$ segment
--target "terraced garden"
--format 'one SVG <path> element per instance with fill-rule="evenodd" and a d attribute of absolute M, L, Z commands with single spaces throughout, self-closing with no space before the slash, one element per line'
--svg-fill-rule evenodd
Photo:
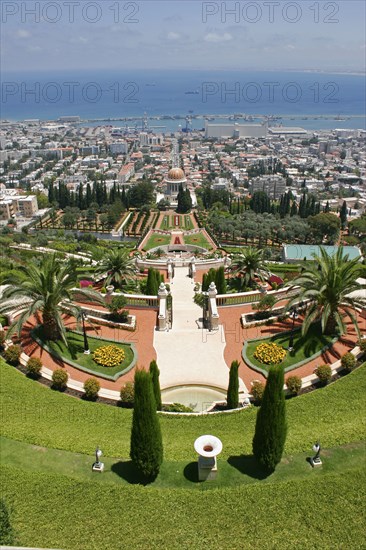
<path fill-rule="evenodd" d="M 1 427 L 1 487 L 11 512 L 12 521 L 19 545 L 73 549 L 93 549 L 132 548 L 137 549 L 242 548 L 244 540 L 246 548 L 362 548 L 364 541 L 363 521 L 365 516 L 364 449 L 361 442 L 364 438 L 366 364 L 330 386 L 291 400 L 287 404 L 289 431 L 283 460 L 274 474 L 265 479 L 252 462 L 250 454 L 256 412 L 254 408 L 228 415 L 196 417 L 160 417 L 164 442 L 165 462 L 156 482 L 149 487 L 139 485 L 128 458 L 132 411 L 125 409 L 76 400 L 51 390 L 27 378 L 0 360 L 2 420 Z M 213 433 L 223 440 L 223 451 L 219 458 L 219 475 L 216 483 L 196 483 L 196 457 L 193 447 L 194 438 L 204 433 Z M 306 461 L 317 438 L 322 443 L 323 467 L 313 470 Z M 92 474 L 91 467 L 96 444 L 104 450 L 105 474 Z"/>
<path fill-rule="evenodd" d="M 321 330 L 320 323 L 316 323 L 311 325 L 306 336 L 301 336 L 301 329 L 294 330 L 293 335 L 294 339 L 292 352 L 288 350 L 290 337 L 291 332 L 280 333 L 268 338 L 264 338 L 246 341 L 243 351 L 243 358 L 253 365 L 262 370 L 267 371 L 271 365 L 260 361 L 255 355 L 258 345 L 265 343 L 268 344 L 276 344 L 287 351 L 285 356 L 281 363 L 284 367 L 286 372 L 291 367 L 303 361 L 308 360 L 314 355 L 319 353 L 327 346 L 331 346 L 333 341 L 332 337 L 322 334 Z"/>
<path fill-rule="evenodd" d="M 147 251 L 153 248 L 159 247 L 160 246 L 168 245 L 170 243 L 171 237 L 170 235 L 166 235 L 157 233 L 152 233 L 148 239 L 146 243 L 143 248 Z"/>
<path fill-rule="evenodd" d="M 131 344 L 122 344 L 88 336 L 88 343 L 91 354 L 84 354 L 84 342 L 82 334 L 74 332 L 67 332 L 68 347 L 61 341 L 56 342 L 44 341 L 40 329 L 34 330 L 34 336 L 40 344 L 56 358 L 61 358 L 72 365 L 81 368 L 82 370 L 106 377 L 114 377 L 118 374 L 120 375 L 133 365 L 136 359 L 134 351 Z M 113 366 L 105 366 L 97 363 L 94 359 L 94 353 L 98 348 L 103 347 L 111 346 L 111 344 L 123 352 L 123 357 L 117 365 Z"/>

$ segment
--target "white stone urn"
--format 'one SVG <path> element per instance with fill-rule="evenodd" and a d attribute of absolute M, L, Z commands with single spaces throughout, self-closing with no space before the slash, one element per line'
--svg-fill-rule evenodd
<path fill-rule="evenodd" d="M 198 475 L 199 481 L 210 480 L 216 479 L 217 475 L 217 456 L 222 452 L 222 443 L 220 439 L 212 435 L 203 435 L 196 439 L 194 443 L 194 447 L 199 456 L 198 461 Z"/>

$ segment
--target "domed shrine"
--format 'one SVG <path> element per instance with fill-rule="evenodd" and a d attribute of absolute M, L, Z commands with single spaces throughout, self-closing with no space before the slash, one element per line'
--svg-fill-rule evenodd
<path fill-rule="evenodd" d="M 166 194 L 167 196 L 176 198 L 179 191 L 179 186 L 182 185 L 183 189 L 186 189 L 186 184 L 187 180 L 184 172 L 181 168 L 175 167 L 170 169 L 164 181 L 166 185 Z"/>

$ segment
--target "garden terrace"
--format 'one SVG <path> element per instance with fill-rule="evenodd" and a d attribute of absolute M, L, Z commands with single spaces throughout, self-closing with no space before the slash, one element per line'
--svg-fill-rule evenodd
<path fill-rule="evenodd" d="M 258 346 L 262 344 L 275 344 L 286 351 L 285 358 L 277 363 L 282 365 L 286 372 L 297 368 L 319 356 L 331 347 L 336 342 L 338 338 L 333 338 L 322 334 L 321 331 L 320 323 L 315 323 L 310 326 L 307 336 L 302 336 L 300 327 L 293 331 L 294 343 L 294 350 L 288 351 L 289 341 L 292 331 L 287 331 L 276 334 L 268 338 L 258 338 L 245 341 L 242 353 L 243 359 L 248 366 L 266 376 L 271 364 L 266 364 L 258 359 L 255 355 Z"/>
<path fill-rule="evenodd" d="M 84 341 L 82 333 L 71 331 L 67 331 L 67 337 L 68 347 L 61 341 L 55 342 L 45 341 L 40 326 L 31 332 L 33 337 L 41 347 L 50 353 L 50 355 L 58 361 L 64 362 L 87 373 L 109 380 L 116 380 L 134 367 L 137 359 L 137 355 L 134 345 L 130 343 L 123 343 L 88 335 L 88 343 L 91 354 L 84 354 Z M 94 352 L 102 347 L 110 346 L 112 345 L 123 352 L 123 356 L 120 362 L 114 366 L 106 366 L 97 363 L 94 359 Z"/>
<path fill-rule="evenodd" d="M 326 388 L 291 400 L 287 404 L 289 431 L 283 460 L 274 474 L 266 478 L 257 471 L 249 454 L 256 413 L 254 407 L 235 414 L 206 417 L 161 417 L 165 461 L 158 479 L 149 489 L 133 484 L 138 481 L 128 459 L 132 411 L 75 400 L 33 382 L 0 361 L 2 378 L 1 401 L 3 412 L 1 478 L 2 496 L 11 503 L 12 521 L 20 545 L 65 549 L 65 526 L 74 525 L 73 529 L 67 528 L 67 547 L 71 550 L 92 547 L 104 550 L 118 547 L 122 538 L 133 548 L 179 548 L 192 547 L 202 550 L 209 545 L 215 548 L 240 548 L 244 539 L 249 547 L 267 546 L 268 540 L 279 548 L 295 548 L 300 542 L 303 549 L 315 546 L 361 548 L 364 538 L 365 492 L 362 488 L 364 453 L 362 445 L 366 373 L 365 366 Z M 196 456 L 192 445 L 198 433 L 214 433 L 223 441 L 223 452 L 219 459 L 219 477 L 212 485 L 195 483 Z M 323 467 L 313 471 L 306 461 L 314 441 L 314 418 L 316 418 L 316 436 L 323 443 Z M 102 449 L 106 469 L 103 475 L 92 475 L 91 468 L 96 441 Z M 98 502 L 98 515 L 90 514 L 90 502 Z M 39 510 L 50 510 L 46 521 L 40 521 Z M 124 522 L 120 522 L 120 509 L 124 509 Z M 352 407 L 345 396 L 352 395 Z"/>

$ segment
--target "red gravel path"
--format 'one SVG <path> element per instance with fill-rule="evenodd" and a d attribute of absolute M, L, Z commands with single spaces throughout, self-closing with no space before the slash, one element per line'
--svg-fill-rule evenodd
<path fill-rule="evenodd" d="M 292 323 L 289 319 L 283 322 L 278 322 L 268 326 L 260 326 L 243 329 L 240 320 L 241 313 L 249 313 L 252 309 L 250 305 L 233 307 L 223 307 L 219 308 L 220 322 L 224 326 L 226 342 L 224 357 L 227 364 L 230 365 L 233 360 L 241 360 L 239 371 L 239 375 L 243 380 L 249 391 L 253 380 L 264 380 L 264 377 L 259 373 L 249 368 L 242 359 L 241 354 L 245 340 L 260 337 L 269 336 L 279 332 L 291 329 Z M 357 341 L 357 336 L 350 320 L 347 324 L 348 334 L 343 337 L 335 343 L 331 350 L 324 353 L 305 365 L 290 372 L 302 378 L 312 374 L 315 368 L 321 364 L 330 364 L 338 360 L 345 353 L 354 347 Z M 359 316 L 359 326 L 362 333 L 366 332 L 366 320 Z M 298 327 L 301 323 L 301 318 L 294 324 Z"/>

